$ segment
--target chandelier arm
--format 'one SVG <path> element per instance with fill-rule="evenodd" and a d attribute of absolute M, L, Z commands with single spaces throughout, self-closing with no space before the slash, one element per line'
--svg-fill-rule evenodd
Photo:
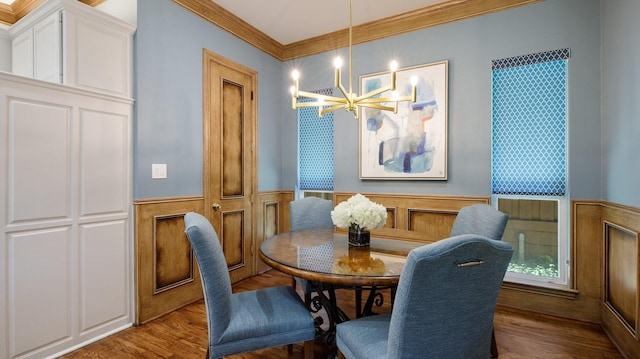
<path fill-rule="evenodd" d="M 408 96 L 393 97 L 393 98 L 389 97 L 385 97 L 369 98 L 363 99 L 357 102 L 358 105 L 363 104 L 377 103 L 392 102 L 415 102 L 413 96 L 406 95 Z"/>
<path fill-rule="evenodd" d="M 394 113 L 397 113 L 397 106 L 386 106 L 375 103 L 362 103 L 358 105 L 360 106 L 358 107 L 377 109 L 385 111 L 390 111 Z"/>
<path fill-rule="evenodd" d="M 300 108 L 315 107 L 319 107 L 323 106 L 323 103 L 321 102 L 316 101 L 314 102 L 305 102 L 297 103 L 295 104 L 295 108 Z"/>
<path fill-rule="evenodd" d="M 331 96 L 310 92 L 302 91 L 298 91 L 298 97 L 305 97 L 314 99 L 323 100 L 327 102 L 331 102 L 340 103 L 346 102 L 344 98 L 334 97 L 336 96 Z"/>
<path fill-rule="evenodd" d="M 339 102 L 333 101 L 306 101 L 308 102 L 304 102 L 296 103 L 294 108 L 320 107 L 321 108 L 329 106 L 334 106 L 345 107 L 346 105 L 344 101 Z"/>
<path fill-rule="evenodd" d="M 344 104 L 338 104 L 328 108 L 322 109 L 322 107 L 319 107 L 319 115 L 322 116 L 328 113 L 333 112 L 339 109 L 344 108 Z"/>
<path fill-rule="evenodd" d="M 351 94 L 349 92 L 348 93 L 340 81 L 337 86 L 340 91 L 344 97 L 345 104 L 347 101 L 348 103 L 348 99 L 349 99 Z"/>
<path fill-rule="evenodd" d="M 356 97 L 355 101 L 361 101 L 372 97 L 388 91 L 391 89 L 391 88 L 392 87 L 389 85 L 382 87 L 371 91 L 367 93 L 360 96 Z"/>

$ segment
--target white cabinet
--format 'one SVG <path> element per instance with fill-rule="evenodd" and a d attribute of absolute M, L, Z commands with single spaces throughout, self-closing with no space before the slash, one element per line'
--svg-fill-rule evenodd
<path fill-rule="evenodd" d="M 3 185 L 0 189 L 0 228 L 2 232 L 0 250 L 0 358 L 42 358 L 56 355 L 131 326 L 133 321 L 133 266 L 131 218 L 132 158 L 131 132 L 133 100 L 22 77 L 7 73 L 0 73 L 0 159 L 0 178 Z"/>
<path fill-rule="evenodd" d="M 45 17 L 32 26 L 21 33 L 12 41 L 12 73 L 46 81 L 62 83 L 61 52 L 62 39 L 61 36 L 61 12 L 56 12 Z"/>
<path fill-rule="evenodd" d="M 12 40 L 12 72 L 19 75 L 124 97 L 132 97 L 132 42 L 135 26 L 127 23 L 75 0 L 50 0 L 20 20 L 8 30 Z"/>
<path fill-rule="evenodd" d="M 136 27 L 75 0 L 49 0 L 10 27 L 1 37 L 0 50 L 11 49 L 10 55 L 0 51 L 0 69 L 8 67 L 9 58 L 13 74 L 0 72 L 0 184 L 0 228 L 2 232 L 0 249 L 0 358 L 39 358 L 56 356 L 132 325 L 134 316 L 133 295 L 133 250 L 131 230 L 132 147 L 131 142 L 133 105 L 132 92 L 133 34 Z"/>

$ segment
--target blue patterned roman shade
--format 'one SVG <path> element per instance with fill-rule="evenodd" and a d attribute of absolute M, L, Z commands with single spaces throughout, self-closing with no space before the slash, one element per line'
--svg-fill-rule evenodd
<path fill-rule="evenodd" d="M 333 118 L 333 112 L 320 117 L 319 116 L 317 107 L 304 107 L 298 109 L 298 141 L 299 154 L 298 158 L 299 178 L 299 186 L 300 190 L 322 190 L 329 191 L 333 190 L 334 178 L 333 179 L 334 157 Z M 326 95 L 332 95 L 332 89 L 324 89 L 315 92 Z"/>
<path fill-rule="evenodd" d="M 567 68 L 570 49 L 552 51 L 492 61 L 492 190 L 493 194 L 562 196 L 566 193 L 567 152 Z"/>

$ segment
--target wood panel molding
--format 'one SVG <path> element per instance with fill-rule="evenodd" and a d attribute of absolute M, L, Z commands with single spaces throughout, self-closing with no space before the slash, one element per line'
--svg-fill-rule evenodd
<path fill-rule="evenodd" d="M 295 191 L 283 190 L 281 191 L 267 191 L 259 192 L 257 196 L 256 215 L 256 250 L 258 250 L 265 239 L 278 233 L 289 231 L 290 227 L 289 218 L 289 203 L 295 199 Z M 256 254 L 256 273 L 262 273 L 270 269 Z"/>
<path fill-rule="evenodd" d="M 448 237 L 455 218 L 460 208 L 477 203 L 490 203 L 490 197 L 456 196 L 409 195 L 397 194 L 363 193 L 369 199 L 386 207 L 388 216 L 387 223 L 384 228 L 373 230 L 372 235 L 385 238 L 401 238 L 405 240 L 429 243 Z M 346 192 L 334 192 L 334 205 L 345 201 L 356 193 Z M 347 231 L 344 229 L 337 229 L 337 231 Z"/>
<path fill-rule="evenodd" d="M 605 220 L 604 225 L 604 293 L 603 300 L 609 314 L 616 316 L 622 325 L 626 327 L 634 337 L 638 340 L 638 296 L 639 292 L 638 279 L 638 233 L 611 223 Z"/>
<path fill-rule="evenodd" d="M 604 329 L 621 351 L 629 358 L 635 358 L 640 357 L 640 337 L 638 330 L 640 307 L 640 290 L 638 284 L 640 280 L 640 274 L 638 270 L 638 264 L 640 260 L 640 249 L 637 242 L 640 232 L 640 208 L 631 207 L 608 202 L 600 203 L 601 222 L 600 231 L 596 233 L 600 240 L 600 247 L 603 252 L 600 267 L 601 295 L 601 322 Z M 609 249 L 616 250 L 610 246 L 610 240 L 617 246 L 622 246 L 623 250 L 611 253 Z M 609 285 L 608 281 L 614 281 L 613 285 Z"/>
<path fill-rule="evenodd" d="M 194 212 L 203 213 L 204 201 L 202 197 L 182 197 L 174 198 L 139 200 L 134 202 L 135 228 L 134 232 L 136 280 L 135 296 L 136 304 L 136 324 L 144 323 L 202 298 L 202 290 L 199 272 L 189 244 L 184 231 L 184 223 L 182 217 L 188 212 Z"/>

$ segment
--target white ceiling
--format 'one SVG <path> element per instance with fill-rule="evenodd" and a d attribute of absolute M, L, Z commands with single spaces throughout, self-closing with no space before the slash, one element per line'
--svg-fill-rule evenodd
<path fill-rule="evenodd" d="M 218 0 L 213 1 L 262 32 L 284 45 L 313 37 L 348 28 L 349 24 L 349 0 Z M 353 0 L 353 26 L 357 25 L 445 2 L 449 0 Z"/>

